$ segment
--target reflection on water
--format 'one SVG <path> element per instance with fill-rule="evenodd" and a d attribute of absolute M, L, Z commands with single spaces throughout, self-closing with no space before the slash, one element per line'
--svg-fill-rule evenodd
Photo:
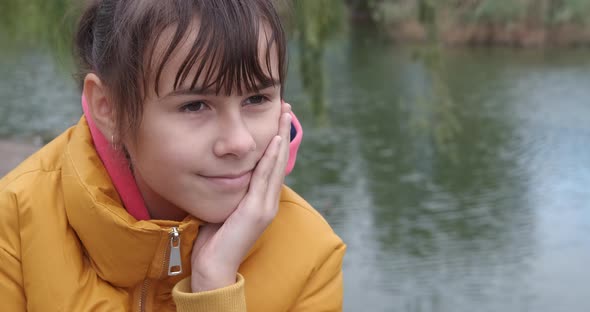
<path fill-rule="evenodd" d="M 306 122 L 308 111 L 302 111 L 306 134 L 297 169 L 289 182 L 324 213 L 350 246 L 346 261 L 346 310 L 397 311 L 556 311 L 586 311 L 590 306 L 582 297 L 586 293 L 585 283 L 590 277 L 584 265 L 590 258 L 590 203 L 590 191 L 586 190 L 590 175 L 590 107 L 586 104 L 590 94 L 586 87 L 590 82 L 590 52 L 580 51 L 449 50 L 442 55 L 447 70 L 434 72 L 424 61 L 413 57 L 413 50 L 384 44 L 364 33 L 352 33 L 349 40 L 333 40 L 326 47 L 326 74 L 333 82 L 324 90 L 332 104 L 328 109 L 330 128 L 318 128 Z M 435 96 L 433 74 L 440 75 L 452 105 L 443 105 Z M 293 71 L 288 93 L 296 106 L 310 99 L 303 95 Z M 446 146 L 441 149 L 435 137 L 437 124 L 448 124 L 453 131 Z M 427 131 L 415 126 L 416 114 L 428 115 Z"/>
<path fill-rule="evenodd" d="M 356 30 L 346 34 L 331 34 L 318 43 L 301 35 L 290 44 L 291 64 L 286 95 L 303 123 L 305 134 L 296 169 L 286 182 L 310 201 L 328 220 L 349 246 L 345 262 L 345 311 L 588 311 L 590 304 L 585 298 L 590 273 L 584 265 L 590 262 L 590 148 L 590 51 L 445 50 L 433 66 L 424 58 L 415 58 L 415 50 L 382 43 L 374 34 Z M 0 57 L 0 95 L 0 136 L 26 136 L 62 130 L 79 117 L 79 96 L 71 79 L 60 71 L 50 56 L 29 49 Z"/>
<path fill-rule="evenodd" d="M 324 60 L 325 44 L 330 38 L 339 34 L 343 26 L 342 22 L 344 19 L 344 3 L 339 0 L 325 0 L 321 1 L 313 0 L 301 0 L 296 2 L 295 26 L 293 32 L 294 36 L 297 40 L 299 59 L 298 65 L 301 73 L 300 78 L 304 90 L 309 97 L 309 101 L 306 101 L 312 109 L 313 115 L 318 125 L 325 125 L 328 121 L 328 117 L 326 114 L 326 109 L 328 105 L 328 101 L 325 96 L 325 85 L 329 77 L 325 76 Z"/>

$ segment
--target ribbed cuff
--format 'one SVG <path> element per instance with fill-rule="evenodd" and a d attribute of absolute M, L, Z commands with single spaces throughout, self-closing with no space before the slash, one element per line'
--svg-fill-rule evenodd
<path fill-rule="evenodd" d="M 176 284 L 172 291 L 173 298 L 177 307 L 177 311 L 182 312 L 196 312 L 200 311 L 215 312 L 230 311 L 234 312 L 242 311 L 246 311 L 246 305 L 244 287 L 244 277 L 238 273 L 236 283 L 223 288 L 207 291 L 195 293 L 191 293 L 191 281 L 189 276 Z"/>

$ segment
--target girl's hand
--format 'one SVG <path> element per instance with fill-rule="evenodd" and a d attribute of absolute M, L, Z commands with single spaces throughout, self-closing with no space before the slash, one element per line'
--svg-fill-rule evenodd
<path fill-rule="evenodd" d="M 192 270 L 191 275 L 191 286 L 193 292 L 198 292 L 216 289 L 228 286 L 235 283 L 238 269 L 247 253 L 274 218 L 278 210 L 279 198 L 289 153 L 291 118 L 290 114 L 291 108 L 289 104 L 282 103 L 278 135 L 271 140 L 264 154 L 254 170 L 248 191 L 236 209 L 223 224 L 207 224 L 201 227 L 191 255 Z"/>

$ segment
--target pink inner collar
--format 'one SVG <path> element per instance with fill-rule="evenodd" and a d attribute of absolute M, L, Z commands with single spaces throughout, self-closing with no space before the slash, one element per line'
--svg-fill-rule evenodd
<path fill-rule="evenodd" d="M 90 113 L 84 96 L 82 96 L 82 103 L 83 111 L 87 121 L 96 150 L 106 169 L 125 207 L 129 213 L 138 220 L 149 220 L 150 216 L 140 192 L 131 171 L 127 160 L 121 152 L 113 149 L 109 141 L 104 136 L 100 130 L 95 125 Z"/>

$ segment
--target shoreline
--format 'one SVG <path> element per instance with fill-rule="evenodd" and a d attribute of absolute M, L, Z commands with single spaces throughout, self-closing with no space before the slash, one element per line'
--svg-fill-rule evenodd
<path fill-rule="evenodd" d="M 455 23 L 451 20 L 446 20 L 435 26 L 436 37 L 443 45 L 455 47 L 471 47 L 475 46 L 496 47 L 540 48 L 563 47 L 561 48 L 590 47 L 590 28 L 583 27 L 575 24 L 548 25 L 530 25 L 524 22 L 477 24 L 479 23 Z M 423 43 L 429 41 L 428 26 L 414 19 L 376 26 L 384 32 L 389 40 L 402 44 L 407 43 Z"/>
<path fill-rule="evenodd" d="M 38 150 L 41 147 L 34 144 L 21 142 L 14 140 L 0 139 L 0 178 L 5 175 L 13 169 L 24 160 Z"/>

